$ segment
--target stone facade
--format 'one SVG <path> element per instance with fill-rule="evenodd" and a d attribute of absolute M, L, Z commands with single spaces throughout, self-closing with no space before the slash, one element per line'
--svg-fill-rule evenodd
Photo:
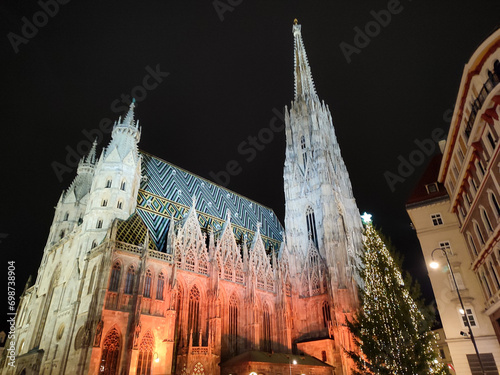
<path fill-rule="evenodd" d="M 3 374 L 215 374 L 226 373 L 225 364 L 245 353 L 256 351 L 270 356 L 303 355 L 300 371 L 317 374 L 350 374 L 352 366 L 343 349 L 352 349 L 352 339 L 343 324 L 357 306 L 357 276 L 354 270 L 359 263 L 362 227 L 345 166 L 334 134 L 332 118 L 327 106 L 320 102 L 315 91 L 300 32 L 300 24 L 292 26 L 295 43 L 295 99 L 286 115 L 287 148 L 284 173 L 286 204 L 286 233 L 272 210 L 149 154 L 137 151 L 141 132 L 132 104 L 127 115 L 115 123 L 110 143 L 97 158 L 96 146 L 82 159 L 75 180 L 59 199 L 37 278 L 23 293 L 18 310 L 17 368 L 10 368 L 4 360 Z M 274 374 L 290 365 L 282 360 L 266 364 L 264 373 Z"/>

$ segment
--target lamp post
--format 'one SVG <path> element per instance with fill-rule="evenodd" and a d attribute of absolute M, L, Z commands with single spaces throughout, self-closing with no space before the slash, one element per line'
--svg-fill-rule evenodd
<path fill-rule="evenodd" d="M 465 322 L 468 329 L 470 338 L 472 342 L 483 374 L 486 375 L 479 353 L 473 333 L 470 324 L 468 316 L 461 297 L 454 273 L 451 266 L 446 250 L 442 248 L 436 248 L 431 252 L 431 256 L 432 262 L 430 263 L 430 267 L 436 269 L 440 266 L 434 259 L 434 253 L 437 251 L 441 251 L 444 255 L 446 259 L 449 270 L 452 277 L 455 289 L 465 318 Z"/>

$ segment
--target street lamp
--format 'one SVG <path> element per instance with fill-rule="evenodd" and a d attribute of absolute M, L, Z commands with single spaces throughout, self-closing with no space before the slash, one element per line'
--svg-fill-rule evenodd
<path fill-rule="evenodd" d="M 461 307 L 460 313 L 465 317 L 465 322 L 468 329 L 470 338 L 473 344 L 483 374 L 486 375 L 479 353 L 473 333 L 470 324 L 469 319 L 460 294 L 456 279 L 449 260 L 448 255 L 445 249 L 441 248 L 435 248 L 431 253 L 431 257 L 432 261 L 429 265 L 431 268 L 436 269 L 439 267 L 439 263 L 434 260 L 434 253 L 437 251 L 441 251 L 444 255 L 446 259 L 449 270 L 453 280 L 454 286 L 458 296 Z"/>

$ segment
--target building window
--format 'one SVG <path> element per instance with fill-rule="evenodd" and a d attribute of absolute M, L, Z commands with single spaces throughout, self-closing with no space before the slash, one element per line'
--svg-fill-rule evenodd
<path fill-rule="evenodd" d="M 477 170 L 479 171 L 481 176 L 484 177 L 485 173 L 485 169 L 483 163 L 481 159 L 478 159 L 476 163 Z"/>
<path fill-rule="evenodd" d="M 188 343 L 190 338 L 189 336 L 192 332 L 192 346 L 201 346 L 201 343 L 199 341 L 199 334 L 201 326 L 199 321 L 200 309 L 200 293 L 196 285 L 191 288 L 189 295 L 188 320 L 188 331 L 187 329 L 188 337 Z"/>
<path fill-rule="evenodd" d="M 489 193 L 491 203 L 494 209 L 495 214 L 496 212 L 497 217 L 500 217 L 500 206 L 498 202 L 494 193 L 490 192 L 490 195 Z"/>
<path fill-rule="evenodd" d="M 131 265 L 128 270 L 126 280 L 124 293 L 127 294 L 132 294 L 133 292 L 134 283 L 135 277 L 135 270 L 133 265 Z"/>
<path fill-rule="evenodd" d="M 90 294 L 92 292 L 93 288 L 94 281 L 96 272 L 96 266 L 94 266 L 92 270 L 90 279 L 88 287 L 87 294 Z"/>
<path fill-rule="evenodd" d="M 119 262 L 115 262 L 112 269 L 109 287 L 109 291 L 117 292 L 118 290 L 120 280 L 121 270 L 121 266 Z"/>
<path fill-rule="evenodd" d="M 481 275 L 481 279 L 483 283 L 483 287 L 484 287 L 488 298 L 490 298 L 492 296 L 492 292 L 487 278 L 484 272 L 482 272 Z"/>
<path fill-rule="evenodd" d="M 139 349 L 138 361 L 137 366 L 137 370 L 136 375 L 150 375 L 151 373 L 152 362 L 154 350 L 154 337 L 149 329 L 144 336 L 141 342 Z"/>
<path fill-rule="evenodd" d="M 426 187 L 428 194 L 431 194 L 439 191 L 437 183 L 433 183 L 431 184 L 427 184 Z"/>
<path fill-rule="evenodd" d="M 302 160 L 304 169 L 305 169 L 307 162 L 307 153 L 305 137 L 303 136 L 301 136 L 300 141 L 301 152 L 302 156 Z"/>
<path fill-rule="evenodd" d="M 96 224 L 96 228 L 98 229 L 102 228 L 103 224 L 103 220 L 101 219 L 99 219 Z"/>
<path fill-rule="evenodd" d="M 148 269 L 146 272 L 144 287 L 144 297 L 149 298 L 151 298 L 151 292 L 152 278 L 152 274 L 150 270 Z"/>
<path fill-rule="evenodd" d="M 263 310 L 262 333 L 262 342 L 261 349 L 262 351 L 271 352 L 272 347 L 271 346 L 271 323 L 269 306 L 265 303 L 264 302 Z"/>
<path fill-rule="evenodd" d="M 470 326 L 473 327 L 474 327 L 477 325 L 476 321 L 475 316 L 471 307 L 466 307 L 465 310 L 465 314 L 464 314 L 462 309 L 459 310 L 459 312 L 462 318 L 462 320 L 464 327 L 467 327 L 467 321 L 466 319 L 468 318 Z"/>
<path fill-rule="evenodd" d="M 156 298 L 158 300 L 163 300 L 163 294 L 165 282 L 165 278 L 163 273 L 160 273 L 158 277 L 157 283 Z"/>
<path fill-rule="evenodd" d="M 120 189 L 123 191 L 125 191 L 126 186 L 126 182 L 124 181 L 122 181 L 121 184 Z"/>
<path fill-rule="evenodd" d="M 440 356 L 442 359 L 446 359 L 446 357 L 445 353 L 443 349 L 439 349 L 440 355 Z"/>
<path fill-rule="evenodd" d="M 102 208 L 103 207 L 106 207 L 108 203 L 107 199 L 103 199 L 101 203 Z"/>
<path fill-rule="evenodd" d="M 443 221 L 440 213 L 436 213 L 431 215 L 432 222 L 434 226 L 442 225 L 443 223 Z"/>
<path fill-rule="evenodd" d="M 497 366 L 494 358 L 492 353 L 481 353 L 479 355 L 482 363 L 485 369 L 496 369 L 489 373 L 493 374 L 496 373 Z M 479 370 L 481 367 L 478 358 L 476 354 L 466 354 L 467 358 L 472 375 L 483 373 Z"/>
<path fill-rule="evenodd" d="M 492 149 L 494 151 L 496 147 L 496 142 L 491 133 L 492 132 L 487 132 L 487 138 Z"/>
<path fill-rule="evenodd" d="M 479 226 L 477 222 L 475 223 L 474 224 L 475 230 L 477 235 L 480 240 L 480 242 L 483 246 L 485 243 L 485 241 Z"/>
<path fill-rule="evenodd" d="M 478 254 L 478 252 L 473 239 L 471 235 L 469 233 L 468 236 L 468 240 L 470 247 L 472 250 L 474 255 L 477 256 Z"/>
<path fill-rule="evenodd" d="M 493 232 L 493 228 L 488 216 L 484 208 L 481 208 L 481 213 L 483 221 L 485 225 L 485 226 L 489 232 Z"/>
<path fill-rule="evenodd" d="M 123 203 L 121 200 L 119 202 L 118 200 L 117 207 L 118 209 L 122 209 Z"/>
<path fill-rule="evenodd" d="M 322 361 L 325 362 L 327 361 L 327 356 L 326 351 L 322 351 Z"/>
<path fill-rule="evenodd" d="M 106 182 L 106 183 L 105 187 L 107 188 L 111 188 L 112 182 L 111 178 L 110 180 L 109 178 Z"/>
<path fill-rule="evenodd" d="M 439 247 L 445 251 L 446 251 L 448 255 L 452 255 L 453 254 L 450 243 L 449 241 L 443 241 L 439 243 Z"/>
<path fill-rule="evenodd" d="M 495 282 L 496 288 L 497 290 L 500 289 L 500 284 L 498 276 L 494 265 L 492 261 L 490 261 L 489 264 L 491 273 L 493 278 Z"/>
<path fill-rule="evenodd" d="M 456 283 L 459 290 L 464 290 L 466 289 L 460 272 L 454 272 L 453 275 L 454 273 Z M 450 272 L 448 275 L 450 283 L 451 290 L 455 290 L 455 284 L 453 280 L 453 277 Z"/>
<path fill-rule="evenodd" d="M 67 211 L 64 216 L 64 221 L 68 221 L 69 217 L 69 213 Z"/>
<path fill-rule="evenodd" d="M 230 298 L 229 305 L 229 348 L 232 353 L 236 353 L 237 351 L 238 324 L 238 302 L 236 297 L 233 293 Z"/>
<path fill-rule="evenodd" d="M 92 249 L 96 247 L 97 247 L 97 242 L 95 239 L 92 243 L 91 248 Z"/>
<path fill-rule="evenodd" d="M 316 246 L 317 248 L 318 246 L 318 242 L 316 225 L 315 220 L 314 210 L 310 207 L 308 207 L 306 211 L 306 215 L 307 229 L 309 238 L 313 241 Z"/>
<path fill-rule="evenodd" d="M 101 360 L 99 367 L 99 374 L 108 375 L 117 375 L 119 366 L 120 342 L 120 336 L 117 330 L 114 327 L 108 334 L 105 339 L 103 345 Z"/>
<path fill-rule="evenodd" d="M 329 304 L 327 301 L 324 301 L 322 307 L 322 311 L 324 327 L 328 327 L 330 322 L 331 322 L 331 312 Z"/>

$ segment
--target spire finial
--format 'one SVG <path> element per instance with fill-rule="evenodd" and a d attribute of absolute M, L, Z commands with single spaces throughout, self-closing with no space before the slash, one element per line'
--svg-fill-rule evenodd
<path fill-rule="evenodd" d="M 297 18 L 295 18 L 293 23 L 295 24 L 293 25 L 297 25 L 298 23 L 298 22 Z"/>
<path fill-rule="evenodd" d="M 294 36 L 294 57 L 295 69 L 294 73 L 295 81 L 295 101 L 300 97 L 317 97 L 311 72 L 301 34 L 301 26 L 295 18 L 294 23 L 292 28 L 292 32 Z"/>
<path fill-rule="evenodd" d="M 135 98 L 133 98 L 131 104 L 130 104 L 128 112 L 124 120 L 123 119 L 123 124 L 126 124 L 132 126 L 134 125 L 133 122 L 135 103 Z"/>

